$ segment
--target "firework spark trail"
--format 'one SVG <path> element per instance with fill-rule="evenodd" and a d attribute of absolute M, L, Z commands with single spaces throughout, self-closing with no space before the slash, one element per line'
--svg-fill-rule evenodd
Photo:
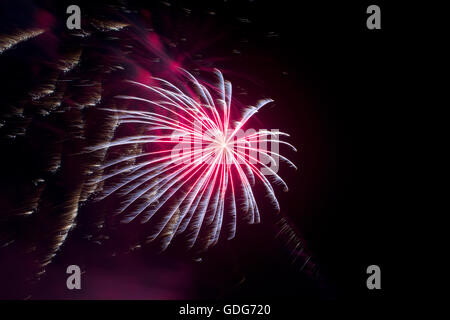
<path fill-rule="evenodd" d="M 214 70 L 219 82 L 212 93 L 191 74 L 181 69 L 192 89 L 187 93 L 164 79 L 152 78 L 156 85 L 148 85 L 133 81 L 128 82 L 159 98 L 154 99 L 125 95 L 115 96 L 131 103 L 145 104 L 147 110 L 121 110 L 101 108 L 105 111 L 117 113 L 121 124 L 145 126 L 145 133 L 118 139 L 88 148 L 90 152 L 116 147 L 156 144 L 166 149 L 148 152 L 143 149 L 141 153 L 123 156 L 106 163 L 99 168 L 108 171 L 96 182 L 111 181 L 96 198 L 102 200 L 115 193 L 126 198 L 116 212 L 123 215 L 122 222 L 130 222 L 139 216 L 142 223 L 149 221 L 161 208 L 168 206 L 149 239 L 154 241 L 170 223 L 174 223 L 171 234 L 163 238 L 162 249 L 167 248 L 174 236 L 188 231 L 188 247 L 192 248 L 198 240 L 202 228 L 208 228 L 207 247 L 216 244 L 220 235 L 225 213 L 228 219 L 228 240 L 235 236 L 238 212 L 244 214 L 249 223 L 259 223 L 260 216 L 253 189 L 256 181 L 260 181 L 274 207 L 279 211 L 279 206 L 272 183 L 281 185 L 284 191 L 288 190 L 287 185 L 280 176 L 260 158 L 264 157 L 273 165 L 278 165 L 275 158 L 283 160 L 290 166 L 297 169 L 292 162 L 278 152 L 258 147 L 260 143 L 281 143 L 296 151 L 291 144 L 280 140 L 280 136 L 290 136 L 286 133 L 263 130 L 249 134 L 242 134 L 244 126 L 260 109 L 272 100 L 268 99 L 260 100 L 256 106 L 247 108 L 239 121 L 232 121 L 231 110 L 231 82 L 225 81 L 220 71 Z M 181 155 L 173 152 L 180 143 L 180 139 L 184 142 Z"/>

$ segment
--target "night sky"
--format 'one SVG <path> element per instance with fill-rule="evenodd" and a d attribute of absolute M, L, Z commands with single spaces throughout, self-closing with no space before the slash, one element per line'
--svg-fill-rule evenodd
<path fill-rule="evenodd" d="M 256 127 L 280 128 L 291 135 L 289 142 L 297 147 L 298 153 L 286 152 L 300 170 L 294 171 L 282 166 L 280 173 L 290 188 L 289 193 L 277 192 L 282 215 L 288 218 L 318 267 L 319 276 L 312 276 L 301 270 L 301 262 L 292 263 L 289 249 L 276 237 L 278 217 L 266 203 L 261 205 L 262 223 L 258 225 L 238 225 L 237 236 L 232 241 L 221 240 L 218 245 L 200 255 L 185 252 L 180 243 L 161 255 L 151 246 L 130 250 L 129 246 L 137 231 L 132 225 L 107 231 L 110 241 L 93 241 L 84 235 L 92 232 L 91 217 L 101 210 L 111 210 L 112 203 L 100 205 L 87 201 L 79 209 L 76 227 L 70 233 L 40 281 L 30 287 L 12 276 L 17 268 L 11 261 L 22 261 L 12 252 L 0 247 L 0 268 L 4 285 L 0 286 L 0 298 L 61 299 L 297 299 L 342 300 L 381 297 L 384 293 L 366 290 L 366 267 L 372 264 L 379 265 L 383 272 L 382 289 L 388 290 L 391 270 L 387 252 L 389 218 L 397 210 L 390 204 L 396 187 L 390 180 L 392 169 L 388 164 L 390 152 L 388 129 L 391 125 L 389 95 L 395 80 L 388 77 L 394 63 L 389 60 L 389 48 L 396 40 L 389 31 L 391 21 L 389 13 L 383 14 L 382 30 L 367 30 L 365 10 L 370 3 L 363 1 L 357 4 L 316 1 L 195 1 L 125 1 L 136 24 L 155 31 L 163 41 L 163 51 L 168 60 L 191 70 L 217 67 L 233 84 L 233 96 L 245 105 L 269 96 L 275 101 L 250 124 Z M 14 26 L 52 25 L 54 38 L 35 39 L 1 55 L 3 109 L 16 101 L 46 73 L 39 71 L 55 56 L 47 44 L 76 47 L 76 40 L 56 39 L 64 33 L 67 1 L 15 1 L 0 4 L 2 33 L 10 32 Z M 9 234 L 10 229 L 20 236 L 30 231 L 39 238 L 39 230 L 25 228 L 10 219 L 8 197 L 19 184 L 17 176 L 25 176 L 36 161 L 32 154 L 44 152 L 39 146 L 41 130 L 36 130 L 36 139 L 31 143 L 13 144 L 2 138 L 4 168 L 2 172 L 0 207 L 2 211 L 1 234 Z M 154 68 L 163 74 L 170 64 L 163 60 L 156 67 L 142 57 L 137 68 L 110 77 L 102 89 L 106 98 L 121 88 L 114 81 L 147 68 Z M 65 270 L 68 264 L 79 264 L 83 270 L 82 291 L 68 291 L 65 286 Z M 105 17 L 109 13 L 101 8 L 112 1 L 69 1 L 80 5 L 83 15 Z M 94 45 L 90 43 L 93 60 L 85 59 L 79 68 L 87 68 L 97 58 Z M 68 173 L 62 181 L 76 180 L 76 173 Z M 41 21 L 37 21 L 36 9 L 47 13 Z M 59 198 L 54 192 L 47 197 Z M 22 149 L 31 145 L 34 150 Z M 98 52 L 107 57 L 109 52 Z"/>

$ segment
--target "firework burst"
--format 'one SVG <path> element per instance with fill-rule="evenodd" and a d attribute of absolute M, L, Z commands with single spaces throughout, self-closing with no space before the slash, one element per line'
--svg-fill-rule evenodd
<path fill-rule="evenodd" d="M 192 248 L 203 233 L 207 248 L 216 243 L 223 228 L 228 239 L 232 239 L 236 233 L 237 215 L 241 215 L 250 223 L 259 223 L 260 214 L 253 190 L 256 183 L 262 185 L 275 209 L 280 211 L 273 185 L 280 185 L 284 191 L 288 190 L 287 185 L 277 173 L 279 159 L 296 168 L 292 162 L 280 154 L 277 148 L 272 147 L 281 143 L 296 151 L 292 145 L 279 139 L 288 134 L 274 130 L 244 130 L 247 123 L 260 109 L 273 100 L 267 99 L 261 100 L 254 106 L 246 108 L 238 121 L 233 121 L 232 102 L 232 87 L 230 82 L 225 81 L 220 71 L 214 70 L 218 80 L 215 85 L 203 84 L 187 71 L 181 69 L 185 86 L 179 87 L 161 78 L 153 78 L 149 85 L 133 81 L 127 81 L 153 97 L 123 95 L 115 97 L 126 101 L 131 107 L 127 109 L 102 108 L 108 112 L 117 113 L 119 124 L 138 128 L 133 135 L 114 139 L 110 142 L 90 147 L 89 152 L 118 147 L 135 150 L 105 163 L 99 168 L 104 173 L 96 182 L 105 182 L 103 189 L 97 196 L 98 201 L 117 193 L 124 199 L 117 210 L 122 222 L 128 223 L 138 218 L 144 223 L 156 217 L 150 237 L 150 242 L 160 236 L 164 250 L 176 235 L 186 232 L 188 236 L 188 247 Z M 270 141 L 271 148 L 266 148 Z"/>

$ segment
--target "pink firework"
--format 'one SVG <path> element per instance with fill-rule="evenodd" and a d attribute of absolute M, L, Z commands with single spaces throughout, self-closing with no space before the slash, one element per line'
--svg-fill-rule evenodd
<path fill-rule="evenodd" d="M 107 182 L 97 198 L 102 199 L 116 193 L 124 199 L 116 211 L 122 215 L 122 222 L 127 223 L 139 217 L 142 223 L 154 220 L 154 227 L 149 239 L 161 238 L 164 250 L 176 235 L 186 232 L 190 249 L 203 233 L 207 248 L 217 242 L 224 224 L 228 239 L 232 239 L 236 233 L 237 214 L 241 216 L 250 223 L 259 223 L 260 215 L 253 190 L 256 183 L 262 185 L 275 209 L 279 212 L 279 205 L 272 184 L 280 185 L 284 191 L 288 190 L 287 185 L 277 173 L 279 159 L 296 168 L 294 164 L 278 152 L 278 144 L 284 144 L 296 151 L 292 145 L 279 139 L 288 134 L 274 130 L 250 130 L 245 128 L 249 120 L 264 106 L 273 100 L 265 99 L 245 109 L 239 121 L 233 121 L 231 108 L 232 102 L 232 87 L 230 82 L 225 81 L 220 71 L 214 70 L 218 80 L 215 85 L 208 88 L 187 71 L 182 69 L 184 81 L 183 89 L 161 78 L 152 78 L 152 85 L 129 81 L 134 86 L 138 87 L 151 98 L 125 95 L 115 97 L 128 101 L 129 109 L 102 109 L 117 114 L 120 125 L 132 126 L 137 133 L 89 148 L 90 152 L 118 146 L 133 150 L 102 165 L 103 175 L 97 182 Z"/>

